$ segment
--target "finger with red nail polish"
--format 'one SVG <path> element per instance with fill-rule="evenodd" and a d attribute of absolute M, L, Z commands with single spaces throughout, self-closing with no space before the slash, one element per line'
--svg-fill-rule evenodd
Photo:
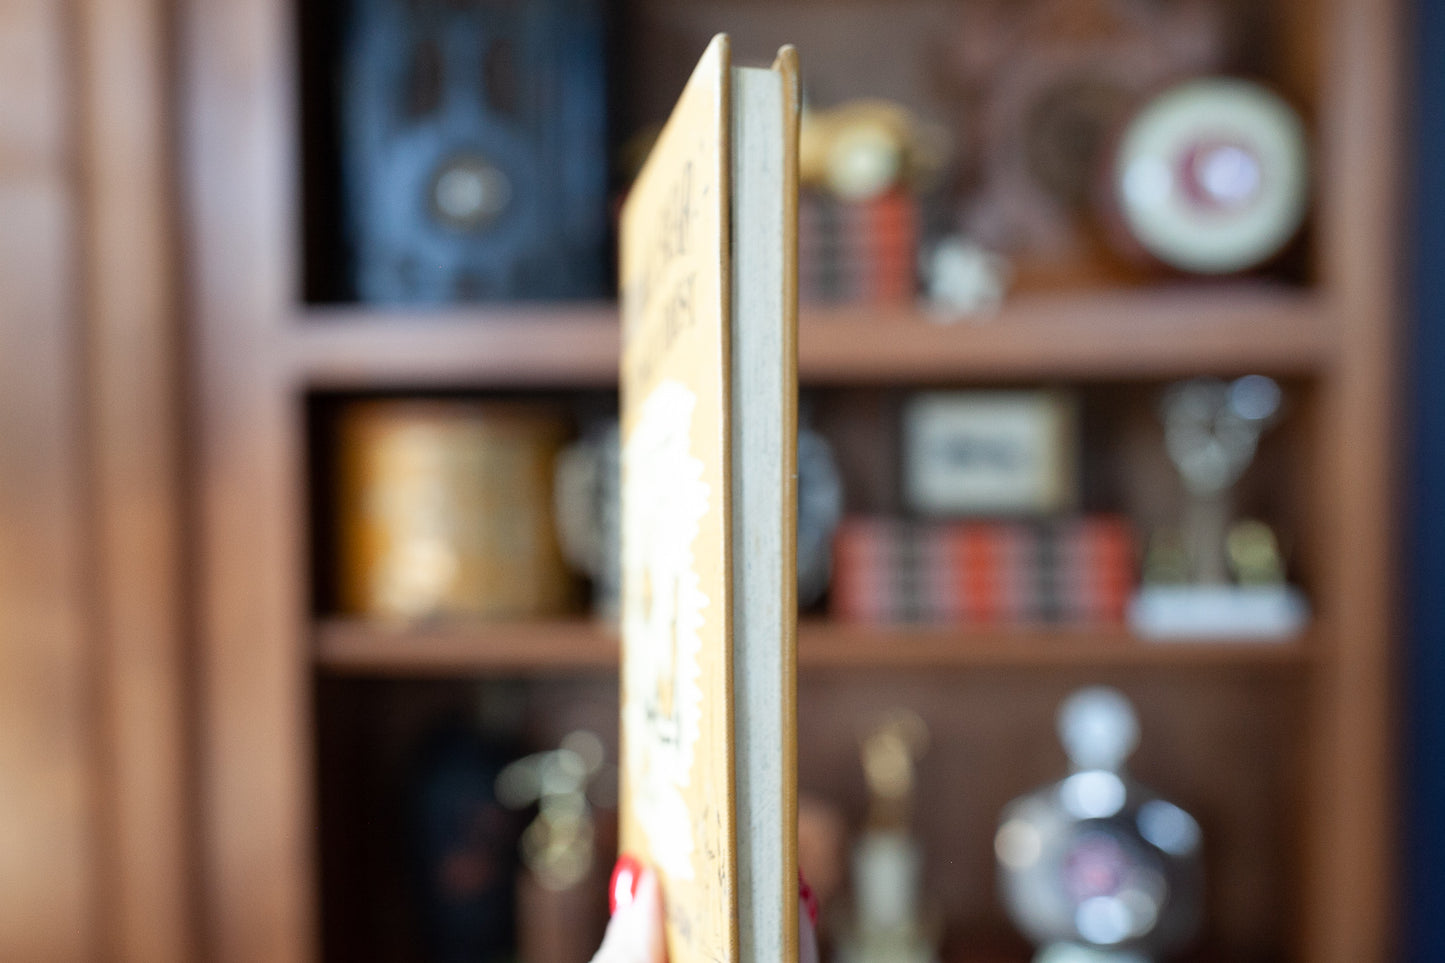
<path fill-rule="evenodd" d="M 609 914 L 615 916 L 619 909 L 633 902 L 644 867 L 638 859 L 628 854 L 621 854 L 613 869 L 609 886 Z"/>
<path fill-rule="evenodd" d="M 819 959 L 816 931 L 819 914 L 819 904 L 813 890 L 806 881 L 800 867 L 799 874 L 799 963 L 818 963 Z"/>
<path fill-rule="evenodd" d="M 819 905 L 816 897 L 812 889 L 807 882 L 800 867 L 799 872 L 799 888 L 800 898 L 808 919 L 816 928 L 819 912 Z"/>
<path fill-rule="evenodd" d="M 667 963 L 661 897 L 656 874 L 631 855 L 623 855 L 615 865 L 609 888 L 609 902 L 613 917 L 607 928 L 602 945 L 591 963 Z M 819 904 L 800 872 L 799 880 L 799 963 L 819 963 L 816 930 Z"/>
<path fill-rule="evenodd" d="M 602 945 L 591 963 L 666 963 L 661 896 L 656 875 L 633 857 L 624 855 L 614 868 L 609 894 L 613 916 L 607 928 Z"/>

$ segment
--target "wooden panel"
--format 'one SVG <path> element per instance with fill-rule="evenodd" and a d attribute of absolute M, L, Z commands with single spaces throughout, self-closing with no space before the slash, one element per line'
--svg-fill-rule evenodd
<path fill-rule="evenodd" d="M 65 5 L 51 0 L 0 0 L 0 178 L 22 173 L 53 172 L 67 166 L 68 121 L 67 96 L 64 72 L 68 66 L 63 25 Z"/>
<path fill-rule="evenodd" d="M 77 265 L 74 248 L 74 186 L 68 177 L 67 44 L 63 4 L 52 0 L 0 0 L 0 346 L 0 498 L 0 775 L 0 958 L 10 960 L 83 961 L 96 952 L 93 753 L 85 572 L 87 568 L 80 399 L 81 343 L 72 291 Z"/>
<path fill-rule="evenodd" d="M 1319 605 L 1327 633 L 1311 702 L 1312 766 L 1309 799 L 1311 823 L 1305 879 L 1303 959 L 1327 963 L 1393 960 L 1397 885 L 1394 828 L 1398 795 L 1395 784 L 1394 657 L 1396 383 L 1399 258 L 1398 174 L 1402 144 L 1400 80 L 1403 58 L 1401 3 L 1366 0 L 1334 0 L 1319 5 L 1329 15 L 1319 135 L 1321 265 L 1326 291 L 1340 331 L 1338 371 L 1321 388 L 1321 467 L 1316 497 L 1320 518 L 1327 521 Z"/>
<path fill-rule="evenodd" d="M 1333 335 L 1325 305 L 1297 288 L 1247 282 L 1017 297 L 996 319 L 954 323 L 914 306 L 804 307 L 800 333 L 800 377 L 811 385 L 1067 377 L 1167 377 L 1208 372 L 1318 373 L 1333 353 Z M 284 362 L 308 385 L 319 388 L 448 387 L 471 385 L 608 385 L 616 382 L 619 341 L 615 307 L 603 304 L 536 306 L 490 306 L 442 311 L 387 311 L 367 308 L 311 309 L 289 333 Z"/>
<path fill-rule="evenodd" d="M 0 960 L 67 962 L 94 958 L 91 700 L 85 588 L 85 518 L 79 402 L 80 345 L 71 294 L 74 270 L 70 185 L 56 177 L 0 178 L 0 346 L 0 486 L 0 779 Z"/>
<path fill-rule="evenodd" d="M 304 523 L 301 511 L 300 399 L 273 364 L 277 332 L 296 284 L 293 212 L 292 6 L 284 0 L 191 0 L 182 4 L 185 175 L 195 323 L 194 375 L 197 392 L 197 603 L 200 621 L 199 656 L 202 913 L 201 958 L 218 963 L 299 963 L 316 957 L 308 661 L 301 631 L 304 621 Z"/>
<path fill-rule="evenodd" d="M 88 431 L 95 527 L 96 658 L 101 697 L 96 729 L 101 762 L 99 925 L 108 960 L 171 963 L 191 958 L 190 829 L 185 732 L 180 541 L 178 335 L 172 307 L 174 254 L 169 229 L 168 134 L 163 89 L 167 81 L 165 6 L 157 0 L 87 0 L 79 5 L 82 129 L 86 323 L 89 352 Z"/>

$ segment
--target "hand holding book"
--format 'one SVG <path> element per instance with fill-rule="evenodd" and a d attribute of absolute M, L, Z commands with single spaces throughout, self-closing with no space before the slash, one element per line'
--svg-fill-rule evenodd
<path fill-rule="evenodd" d="M 630 857 L 622 856 L 614 870 L 609 898 L 613 901 L 613 916 L 592 963 L 667 963 L 663 924 L 662 897 L 655 874 Z M 811 902 L 806 883 L 800 880 L 800 904 L 799 963 L 819 963 L 815 929 L 816 906 Z"/>

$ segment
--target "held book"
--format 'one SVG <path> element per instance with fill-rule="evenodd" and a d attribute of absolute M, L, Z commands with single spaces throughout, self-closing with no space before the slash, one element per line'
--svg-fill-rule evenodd
<path fill-rule="evenodd" d="M 771 69 L 732 67 L 728 37 L 719 34 L 709 45 L 682 93 L 625 205 L 621 227 L 623 507 L 621 847 L 655 869 L 663 892 L 670 963 L 775 963 L 797 959 L 796 770 L 796 270 L 798 87 L 796 53 L 784 47 Z"/>

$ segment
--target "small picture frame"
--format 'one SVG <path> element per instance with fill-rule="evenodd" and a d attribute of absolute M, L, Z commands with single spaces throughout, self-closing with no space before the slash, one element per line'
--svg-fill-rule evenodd
<path fill-rule="evenodd" d="M 936 391 L 914 395 L 904 409 L 904 495 L 911 510 L 928 516 L 991 515 L 1047 515 L 1076 509 L 1078 468 L 1077 403 L 1069 393 L 1054 390 Z"/>

